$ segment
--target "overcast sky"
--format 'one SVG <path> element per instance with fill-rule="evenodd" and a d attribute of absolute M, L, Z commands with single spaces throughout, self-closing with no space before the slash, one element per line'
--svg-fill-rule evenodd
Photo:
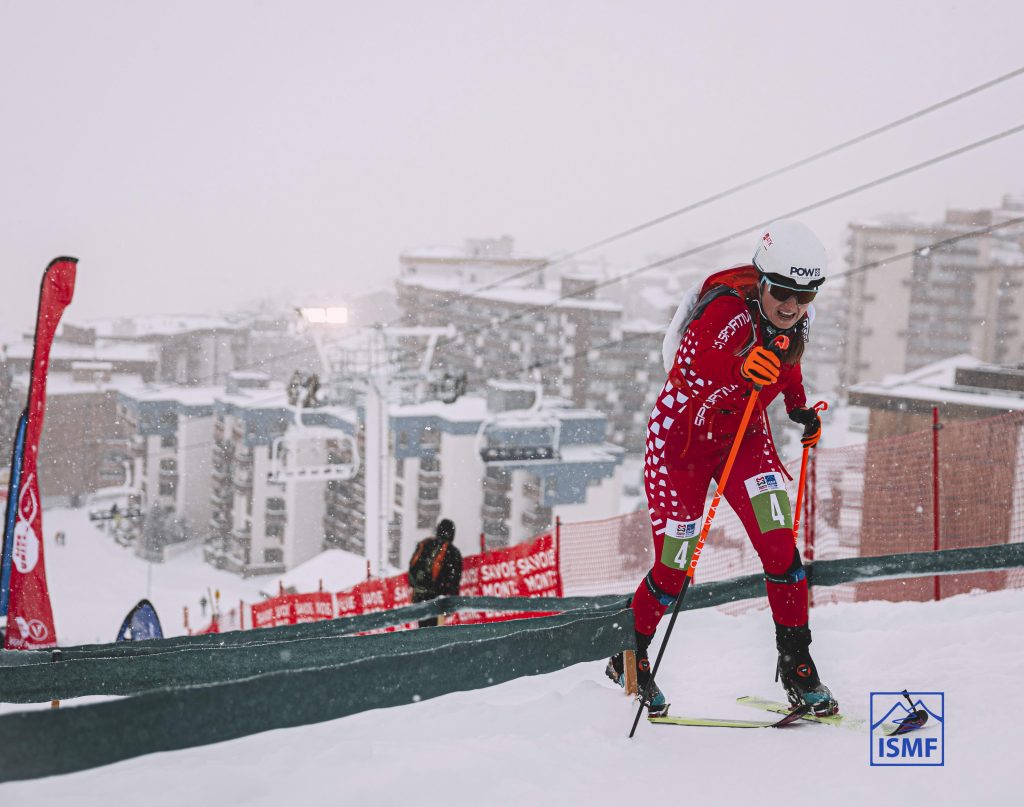
<path fill-rule="evenodd" d="M 569 250 L 681 206 L 1023 65 L 1024 2 L 597 2 L 438 0 L 431 2 L 14 2 L 0 2 L 0 325 L 21 328 L 32 323 L 41 272 L 51 258 L 65 253 L 81 258 L 77 291 L 67 318 L 154 312 L 217 312 L 263 296 L 300 295 L 332 302 L 388 284 L 406 247 L 460 244 L 466 236 L 513 235 L 520 250 L 534 255 Z M 615 271 L 706 241 L 1024 121 L 1024 76 L 837 157 L 622 242 L 605 253 Z M 846 222 L 894 210 L 940 216 L 945 206 L 995 206 L 1005 192 L 1024 193 L 1024 134 L 805 216 L 841 263 Z M 753 237 L 734 244 L 736 261 L 750 256 Z"/>

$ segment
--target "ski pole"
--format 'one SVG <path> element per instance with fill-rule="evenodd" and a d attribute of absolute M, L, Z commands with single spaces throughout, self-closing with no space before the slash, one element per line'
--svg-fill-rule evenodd
<path fill-rule="evenodd" d="M 727 459 L 717 485 L 715 493 L 705 519 L 688 567 L 681 591 L 675 601 L 665 636 L 655 660 L 649 680 L 640 695 L 640 704 L 629 734 L 629 738 L 633 737 L 646 703 L 650 696 L 650 689 L 655 679 L 666 649 L 684 597 L 692 579 L 723 492 L 726 486 L 744 434 L 763 385 L 754 384 Z M 789 344 L 788 337 L 781 334 L 774 339 L 770 347 L 780 352 L 785 350 Z"/>
<path fill-rule="evenodd" d="M 797 490 L 797 496 L 795 508 L 793 532 L 794 544 L 797 544 L 800 520 L 800 516 L 805 485 L 806 471 L 809 452 L 809 447 L 804 447 L 802 454 L 801 465 Z M 816 412 L 824 412 L 829 408 L 827 402 L 823 401 L 818 401 L 813 408 Z"/>

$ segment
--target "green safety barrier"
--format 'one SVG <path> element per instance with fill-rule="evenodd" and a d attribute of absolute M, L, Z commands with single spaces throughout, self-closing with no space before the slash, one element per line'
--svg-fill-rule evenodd
<path fill-rule="evenodd" d="M 0 781 L 38 777 L 84 769 L 152 752 L 212 743 L 273 729 L 329 720 L 369 709 L 399 705 L 460 690 L 479 688 L 604 657 L 634 645 L 632 615 L 622 594 L 588 598 L 445 598 L 385 612 L 293 626 L 170 639 L 62 648 L 61 661 L 51 664 L 51 651 L 0 652 L 0 702 L 28 703 L 90 695 L 122 695 L 123 699 L 59 709 L 13 713 L 0 718 Z M 835 585 L 865 581 L 1000 570 L 1024 566 L 1024 543 L 816 562 L 808 565 L 808 581 L 814 585 Z M 459 610 L 518 611 L 558 611 L 555 616 L 361 636 L 355 635 Z M 765 595 L 762 574 L 692 586 L 683 607 L 687 611 Z"/>
<path fill-rule="evenodd" d="M 393 655 L 435 649 L 439 642 L 448 642 L 453 631 L 461 642 L 483 641 L 506 636 L 537 620 L 515 620 L 428 630 L 419 630 L 363 636 L 339 635 L 327 638 L 294 638 L 279 634 L 259 644 L 173 648 L 141 655 L 85 656 L 62 652 L 58 662 L 0 668 L 0 698 L 10 703 L 34 703 L 68 699 L 88 695 L 133 695 L 157 689 L 218 683 L 275 672 L 343 664 L 369 657 Z M 614 605 L 578 610 L 541 618 L 544 626 L 553 627 L 576 623 L 584 616 L 622 612 L 626 607 L 625 599 L 617 596 Z M 582 635 L 575 640 L 582 653 L 588 652 L 589 637 Z M 110 646 L 114 654 L 127 643 Z"/>
<path fill-rule="evenodd" d="M 627 609 L 600 613 L 579 612 L 570 620 L 546 617 L 500 623 L 506 630 L 481 639 L 471 626 L 416 631 L 432 641 L 401 644 L 402 649 L 336 664 L 281 670 L 231 681 L 150 691 L 133 697 L 74 707 L 14 713 L 0 718 L 0 782 L 68 773 L 146 754 L 219 742 L 259 732 L 331 720 L 365 710 L 406 704 L 456 691 L 486 687 L 528 675 L 549 673 L 580 662 L 602 659 L 633 644 L 632 612 Z"/>
<path fill-rule="evenodd" d="M 625 595 L 604 595 L 591 597 L 540 598 L 445 597 L 422 603 L 370 614 L 287 626 L 193 636 L 181 636 L 164 639 L 61 647 L 62 660 L 89 658 L 110 658 L 161 653 L 171 650 L 257 646 L 278 641 L 338 637 L 411 623 L 462 610 L 509 612 L 564 612 L 582 610 L 622 609 Z M 0 651 L 0 667 L 50 663 L 52 650 L 40 651 Z M 2 690 L 2 671 L 0 671 L 0 690 Z"/>

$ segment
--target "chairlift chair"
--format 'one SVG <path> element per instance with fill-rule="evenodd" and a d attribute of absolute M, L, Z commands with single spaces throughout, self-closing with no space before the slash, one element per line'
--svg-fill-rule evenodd
<path fill-rule="evenodd" d="M 284 434 L 272 441 L 268 481 L 275 483 L 302 482 L 320 482 L 334 480 L 351 480 L 361 467 L 356 438 L 334 429 L 308 426 L 302 422 L 301 409 L 295 408 L 295 423 L 289 425 Z M 332 440 L 348 443 L 352 459 L 348 462 L 311 465 L 297 465 L 294 459 L 300 455 L 302 445 L 311 442 L 322 442 Z"/>

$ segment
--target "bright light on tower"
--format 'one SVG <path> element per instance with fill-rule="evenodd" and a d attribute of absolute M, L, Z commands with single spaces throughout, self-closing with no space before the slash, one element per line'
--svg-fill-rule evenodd
<path fill-rule="evenodd" d="M 328 324 L 332 325 L 345 324 L 348 322 L 348 312 L 346 307 L 334 306 L 332 307 L 304 307 L 299 309 L 299 313 L 305 321 L 311 324 Z"/>

